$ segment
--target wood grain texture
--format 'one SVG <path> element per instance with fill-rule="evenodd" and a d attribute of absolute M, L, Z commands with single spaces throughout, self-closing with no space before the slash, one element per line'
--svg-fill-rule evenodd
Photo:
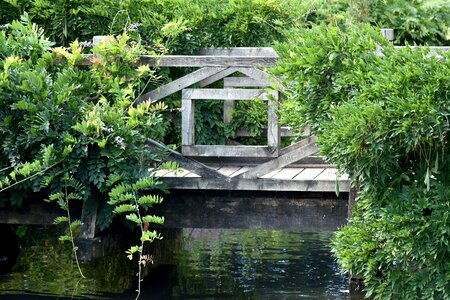
<path fill-rule="evenodd" d="M 182 151 L 183 155 L 195 157 L 196 156 L 203 156 L 226 157 L 276 157 L 276 153 L 273 153 L 271 148 L 266 146 L 237 146 L 203 145 L 182 145 Z"/>
<path fill-rule="evenodd" d="M 263 176 L 268 173 L 278 169 L 282 168 L 299 160 L 315 153 L 319 150 L 315 143 L 315 137 L 310 137 L 308 143 L 301 147 L 285 154 L 255 167 L 247 172 L 242 174 L 241 177 L 248 179 L 257 178 Z"/>
<path fill-rule="evenodd" d="M 136 99 L 136 103 L 144 101 L 157 101 L 172 94 L 177 92 L 198 82 L 204 79 L 212 76 L 225 70 L 227 68 L 221 67 L 205 67 L 188 74 L 147 93 L 140 96 Z"/>
<path fill-rule="evenodd" d="M 162 154 L 166 156 L 168 160 L 175 161 L 182 168 L 194 173 L 199 176 L 207 178 L 225 178 L 227 177 L 213 169 L 199 162 L 189 158 L 183 156 L 182 154 L 167 148 L 167 147 L 153 140 L 149 139 L 147 144 L 150 150 L 157 151 L 162 151 Z M 184 176 L 188 178 L 188 175 Z"/>
<path fill-rule="evenodd" d="M 276 98 L 278 93 L 275 91 L 268 92 L 262 89 L 242 89 L 230 88 L 218 89 L 207 88 L 203 89 L 183 89 L 183 99 L 208 100 L 250 100 L 257 98 L 264 100 L 268 100 L 270 95 L 271 97 Z"/>
<path fill-rule="evenodd" d="M 221 179 L 205 178 L 161 178 L 168 186 L 171 189 L 215 190 L 254 191 L 292 191 L 315 192 L 335 192 L 336 185 L 336 181 L 302 180 L 286 180 L 264 179 L 244 179 L 237 176 L 225 180 Z M 348 192 L 350 186 L 348 181 L 339 181 L 338 183 L 340 192 Z"/>

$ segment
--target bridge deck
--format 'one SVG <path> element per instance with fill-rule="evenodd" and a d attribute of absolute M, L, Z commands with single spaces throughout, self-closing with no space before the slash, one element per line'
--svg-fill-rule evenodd
<path fill-rule="evenodd" d="M 309 167 L 287 167 L 278 169 L 258 178 L 252 179 L 242 178 L 239 176 L 253 167 L 248 166 L 216 166 L 211 167 L 227 177 L 223 178 L 204 178 L 197 174 L 183 169 L 177 171 L 161 170 L 157 171 L 156 175 L 167 184 L 170 189 L 184 189 L 225 190 L 270 191 L 297 191 L 320 192 L 333 192 L 337 191 L 337 187 L 340 192 L 348 192 L 350 188 L 348 176 L 345 174 L 337 178 L 337 169 L 331 166 Z"/>

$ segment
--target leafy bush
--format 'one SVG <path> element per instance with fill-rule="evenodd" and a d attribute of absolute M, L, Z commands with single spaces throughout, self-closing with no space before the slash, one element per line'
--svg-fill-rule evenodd
<path fill-rule="evenodd" d="M 285 74 L 289 93 L 285 108 L 284 118 L 298 128 L 306 124 L 311 124 L 320 144 L 322 153 L 343 172 L 348 172 L 354 186 L 360 187 L 356 211 L 351 219 L 351 225 L 344 227 L 333 243 L 334 251 L 345 271 L 364 276 L 367 293 L 378 299 L 446 299 L 450 297 L 450 249 L 449 245 L 450 225 L 448 218 L 450 202 L 448 195 L 449 187 L 448 170 L 450 166 L 448 152 L 449 113 L 450 53 L 441 53 L 443 59 L 432 56 L 427 48 L 397 50 L 383 39 L 376 30 L 364 26 L 340 22 L 340 26 L 320 25 L 294 32 L 288 45 L 280 45 L 279 52 L 283 59 L 276 71 Z"/>
<path fill-rule="evenodd" d="M 68 191 L 78 192 L 83 200 L 92 198 L 102 202 L 109 189 L 119 182 L 132 182 L 148 174 L 150 163 L 160 159 L 146 148 L 148 138 L 162 139 L 166 126 L 159 112 L 165 107 L 144 102 L 134 107 L 133 102 L 142 87 L 154 75 L 148 66 L 134 67 L 141 50 L 139 45 L 130 43 L 129 36 L 125 34 L 116 38 L 112 37 L 92 50 L 95 55 L 90 68 L 78 65 L 83 59 L 78 42 L 73 42 L 69 48 L 50 48 L 52 44 L 37 26 L 31 24 L 25 14 L 21 22 L 13 21 L 7 35 L 5 31 L 0 31 L 0 65 L 2 69 L 0 76 L 0 138 L 2 145 L 0 155 L 1 180 L 0 194 L 2 206 L 9 201 L 14 205 L 18 205 L 33 192 L 48 194 L 62 192 L 69 179 L 76 187 Z M 112 219 L 107 217 L 101 227 L 105 227 Z"/>

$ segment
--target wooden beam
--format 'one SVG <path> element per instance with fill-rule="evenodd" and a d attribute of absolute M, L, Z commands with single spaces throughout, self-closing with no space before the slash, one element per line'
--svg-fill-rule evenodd
<path fill-rule="evenodd" d="M 202 88 L 207 86 L 224 78 L 238 71 L 238 68 L 234 67 L 230 67 L 218 73 L 200 81 L 198 85 Z"/>
<path fill-rule="evenodd" d="M 226 180 L 214 178 L 173 178 L 161 178 L 161 180 L 167 184 L 170 189 L 208 190 L 220 190 L 251 191 L 291 191 L 314 192 L 336 192 L 336 180 L 326 180 L 321 181 L 317 180 L 287 180 L 265 179 L 248 179 L 237 177 L 227 178 Z M 338 183 L 340 192 L 348 192 L 350 189 L 350 184 L 348 180 L 339 180 Z"/>
<path fill-rule="evenodd" d="M 232 146 L 202 145 L 193 145 L 189 146 L 183 145 L 182 150 L 183 155 L 188 156 L 204 156 L 227 157 L 276 157 L 277 155 L 270 147 L 264 146 Z"/>
<path fill-rule="evenodd" d="M 82 224 L 79 235 L 78 237 L 84 239 L 94 239 L 96 232 L 96 222 L 98 206 L 99 200 L 92 198 L 87 198 L 83 203 L 82 211 L 81 216 L 81 220 Z"/>
<path fill-rule="evenodd" d="M 161 151 L 167 155 L 167 159 L 178 163 L 180 167 L 196 174 L 205 178 L 217 178 L 221 180 L 227 177 L 213 169 L 199 162 L 189 158 L 185 157 L 181 154 L 166 147 L 166 146 L 151 139 L 148 140 L 148 145 L 150 149 L 155 149 Z"/>
<path fill-rule="evenodd" d="M 277 111 L 278 105 L 278 93 L 276 93 L 274 99 L 270 99 L 268 102 L 268 117 L 267 140 L 267 144 L 273 151 L 278 157 L 281 141 L 280 132 L 280 128 L 279 124 Z"/>
<path fill-rule="evenodd" d="M 173 81 L 162 86 L 145 94 L 140 96 L 136 99 L 136 103 L 149 100 L 153 102 L 161 99 L 179 91 L 215 74 L 219 73 L 226 69 L 223 67 L 204 67 Z"/>
<path fill-rule="evenodd" d="M 273 48 L 269 47 L 241 47 L 221 48 L 210 47 L 206 48 L 201 48 L 198 55 L 216 56 L 247 56 L 278 57 L 278 55 Z"/>
<path fill-rule="evenodd" d="M 280 126 L 280 136 L 283 137 L 288 137 L 299 136 L 293 132 L 291 127 L 282 126 L 281 128 Z M 236 137 L 251 137 L 255 135 L 251 135 L 247 128 L 239 128 L 236 132 Z M 258 135 L 259 136 L 266 136 L 267 134 L 267 128 L 263 128 Z"/>
<path fill-rule="evenodd" d="M 224 87 L 270 87 L 273 83 L 268 80 L 256 80 L 250 77 L 245 76 L 247 77 L 228 77 L 224 78 Z"/>
<path fill-rule="evenodd" d="M 223 120 L 225 124 L 229 124 L 232 120 L 234 108 L 235 106 L 235 101 L 233 100 L 229 100 L 231 101 L 224 101 L 223 108 Z"/>
<path fill-rule="evenodd" d="M 239 72 L 246 75 L 251 78 L 255 79 L 257 81 L 269 81 L 271 84 L 268 86 L 274 86 L 276 87 L 282 92 L 284 89 L 283 85 L 273 76 L 266 72 L 258 69 L 256 68 L 239 68 Z"/>
<path fill-rule="evenodd" d="M 279 58 L 275 57 L 249 56 L 207 56 L 185 55 L 171 55 L 159 57 L 155 57 L 150 55 L 141 55 L 138 64 L 147 64 L 151 66 L 168 67 L 268 67 L 275 66 Z"/>
<path fill-rule="evenodd" d="M 385 38 L 389 41 L 393 41 L 395 39 L 394 36 L 394 29 L 386 29 L 382 28 L 384 29 L 380 29 L 380 31 L 384 38 Z"/>
<path fill-rule="evenodd" d="M 275 98 L 277 97 L 277 91 L 272 91 L 268 92 L 262 89 L 239 89 L 225 88 L 223 89 L 184 89 L 183 92 L 184 94 L 183 99 L 209 100 L 251 100 L 257 98 L 264 100 L 268 100 L 268 94 Z"/>
<path fill-rule="evenodd" d="M 302 147 L 303 147 L 309 143 L 310 143 L 310 140 L 307 138 L 305 138 L 293 144 L 281 149 L 280 151 L 280 155 L 283 155 L 293 151 Z"/>
<path fill-rule="evenodd" d="M 194 116 L 195 108 L 195 102 L 191 99 L 190 94 L 187 90 L 182 90 L 182 106 L 181 110 L 182 116 L 182 145 L 191 145 L 195 144 L 195 114 Z"/>
<path fill-rule="evenodd" d="M 306 145 L 287 153 L 277 158 L 260 165 L 240 175 L 241 178 L 250 179 L 258 178 L 267 174 L 275 170 L 279 169 L 295 162 L 303 158 L 313 154 L 319 151 L 319 150 L 315 143 L 315 137 L 311 137 Z"/>

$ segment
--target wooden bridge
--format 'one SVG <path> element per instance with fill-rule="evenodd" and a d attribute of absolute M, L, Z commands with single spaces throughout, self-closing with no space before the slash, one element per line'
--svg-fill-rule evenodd
<path fill-rule="evenodd" d="M 163 56 L 158 62 L 142 57 L 142 62 L 168 67 L 199 67 L 197 70 L 139 97 L 138 101 L 158 101 L 174 93 L 181 92 L 182 138 L 181 152 L 169 151 L 169 158 L 179 163 L 181 170 L 176 172 L 160 170 L 155 174 L 168 184 L 169 189 L 212 190 L 287 191 L 331 192 L 338 191 L 349 192 L 349 181 L 346 175 L 338 176 L 336 168 L 324 163 L 320 157 L 312 156 L 318 152 L 314 137 L 306 130 L 302 140 L 285 148 L 281 148 L 281 137 L 293 135 L 289 128 L 280 126 L 277 113 L 278 104 L 282 96 L 283 86 L 263 69 L 274 66 L 279 58 L 273 48 L 232 48 L 224 49 L 208 48 L 202 50 L 198 56 Z M 267 103 L 267 127 L 264 131 L 267 142 L 263 145 L 197 145 L 195 137 L 195 105 L 197 101 L 212 100 L 223 101 L 223 118 L 225 123 L 231 122 L 235 101 L 251 101 L 259 98 Z M 150 140 L 149 146 L 167 150 L 163 145 Z M 210 88 L 212 84 L 224 88 Z M 246 135 L 244 129 L 237 134 Z"/>

